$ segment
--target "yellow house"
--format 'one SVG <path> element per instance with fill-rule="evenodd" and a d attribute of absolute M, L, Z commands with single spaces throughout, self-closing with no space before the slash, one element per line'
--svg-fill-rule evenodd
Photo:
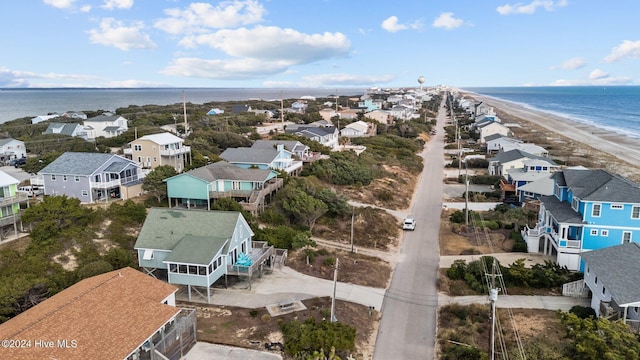
<path fill-rule="evenodd" d="M 124 149 L 124 154 L 134 161 L 139 163 L 145 169 L 154 169 L 159 166 L 166 165 L 173 166 L 178 173 L 183 172 L 187 159 L 191 162 L 191 150 L 189 146 L 185 146 L 183 139 L 170 133 L 166 132 L 164 133 L 146 135 L 135 140 L 129 143 L 129 148 Z"/>

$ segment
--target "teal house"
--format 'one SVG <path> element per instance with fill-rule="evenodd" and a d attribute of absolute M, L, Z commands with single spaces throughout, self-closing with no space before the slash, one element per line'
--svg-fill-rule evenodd
<path fill-rule="evenodd" d="M 234 165 L 224 161 L 219 161 L 166 179 L 169 207 L 180 207 L 204 209 L 210 210 L 213 202 L 217 199 L 225 197 L 234 199 L 240 203 L 244 209 L 256 214 L 260 209 L 273 195 L 279 189 L 283 186 L 283 179 L 277 177 L 278 173 L 270 169 L 245 168 Z"/>
<path fill-rule="evenodd" d="M 228 148 L 220 154 L 221 158 L 230 163 L 243 168 L 272 169 L 285 172 L 290 175 L 297 175 L 302 169 L 304 163 L 300 160 L 295 159 L 294 155 L 291 151 L 287 150 L 284 144 L 280 143 L 275 145 L 275 147 L 252 147 Z"/>
<path fill-rule="evenodd" d="M 248 276 L 250 280 L 252 275 L 265 268 L 272 268 L 275 260 L 275 249 L 262 242 L 254 244 L 252 240 L 253 232 L 240 212 L 157 208 L 151 208 L 134 246 L 138 254 L 139 267 L 153 276 L 162 277 L 166 274 L 167 282 L 176 285 L 183 285 L 187 287 L 190 301 L 193 288 L 206 288 L 206 299 L 210 304 L 211 296 L 210 286 L 223 277 L 226 281 L 227 275 Z"/>

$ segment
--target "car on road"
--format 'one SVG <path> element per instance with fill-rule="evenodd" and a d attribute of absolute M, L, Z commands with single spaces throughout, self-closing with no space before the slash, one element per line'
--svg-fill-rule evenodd
<path fill-rule="evenodd" d="M 415 219 L 411 217 L 408 217 L 403 220 L 403 226 L 402 224 L 403 230 L 415 230 L 416 225 L 416 221 Z"/>
<path fill-rule="evenodd" d="M 10 161 L 10 165 L 12 165 L 16 168 L 17 168 L 21 165 L 27 164 L 26 163 L 26 158 L 18 158 Z"/>

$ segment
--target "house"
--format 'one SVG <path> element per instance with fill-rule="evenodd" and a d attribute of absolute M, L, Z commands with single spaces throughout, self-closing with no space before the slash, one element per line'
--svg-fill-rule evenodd
<path fill-rule="evenodd" d="M 518 149 L 499 153 L 495 157 L 488 159 L 489 163 L 488 169 L 489 175 L 495 175 L 502 176 L 508 179 L 509 172 L 518 169 L 522 169 L 531 167 L 531 171 L 549 171 L 553 168 L 557 168 L 558 166 L 555 162 L 548 158 L 534 155 Z M 532 160 L 536 160 L 533 163 Z"/>
<path fill-rule="evenodd" d="M 546 149 L 540 146 L 536 145 L 532 143 L 514 142 L 507 142 L 500 143 L 500 152 L 506 152 L 511 150 L 518 149 L 533 155 L 544 157 L 548 157 L 549 153 Z"/>
<path fill-rule="evenodd" d="M 21 192 L 17 192 L 20 181 L 16 179 L 4 172 L 0 170 L 0 240 L 4 240 L 8 234 L 12 233 L 17 236 L 22 227 L 22 224 L 20 218 L 25 208 L 28 207 L 28 195 Z"/>
<path fill-rule="evenodd" d="M 384 110 L 376 110 L 365 113 L 364 116 L 366 118 L 378 121 L 382 124 L 384 124 L 388 125 L 393 123 L 393 115 L 391 115 L 388 111 Z"/>
<path fill-rule="evenodd" d="M 220 154 L 220 157 L 230 163 L 243 168 L 247 168 L 270 169 L 283 171 L 289 174 L 296 174 L 300 172 L 303 165 L 302 161 L 293 159 L 293 153 L 285 149 L 284 144 L 280 144 L 273 148 L 268 149 L 262 148 L 249 148 L 245 147 L 235 148 L 227 148 L 224 152 Z"/>
<path fill-rule="evenodd" d="M 323 126 L 301 125 L 289 125 L 285 130 L 286 133 L 293 134 L 306 137 L 332 149 L 337 149 L 338 145 L 338 129 L 334 126 Z"/>
<path fill-rule="evenodd" d="M 373 130 L 373 124 L 368 123 L 363 121 L 356 121 L 345 126 L 340 132 L 342 136 L 347 137 L 361 137 L 366 135 L 370 135 L 371 133 L 370 129 Z"/>
<path fill-rule="evenodd" d="M 47 129 L 42 133 L 43 135 L 54 134 L 60 134 L 69 136 L 74 137 L 79 137 L 85 140 L 88 140 L 87 133 L 84 129 L 83 126 L 77 123 L 49 123 Z"/>
<path fill-rule="evenodd" d="M 481 143 L 484 143 L 486 141 L 486 137 L 492 135 L 496 134 L 500 134 L 506 136 L 511 136 L 512 134 L 511 130 L 503 124 L 493 121 L 489 121 L 477 124 L 476 129 L 479 133 L 479 138 Z"/>
<path fill-rule="evenodd" d="M 99 137 L 111 138 L 120 135 L 128 130 L 128 120 L 122 116 L 109 113 L 105 113 L 98 116 L 84 120 L 82 125 L 87 133 L 88 140 L 92 141 Z"/>
<path fill-rule="evenodd" d="M 29 359 L 148 359 L 155 360 L 180 358 L 181 354 L 186 354 L 196 342 L 196 318 L 195 309 L 178 308 L 175 301 L 176 287 L 151 277 L 139 271 L 127 267 L 84 279 L 0 325 L 0 338 L 5 339 L 20 339 L 30 346 L 12 348 L 0 347 L 0 358 L 16 360 Z"/>
<path fill-rule="evenodd" d="M 558 264 L 577 271 L 584 269 L 584 264 L 581 260 L 581 252 L 602 249 L 629 242 L 638 242 L 640 238 L 640 185 L 620 176 L 601 169 L 591 170 L 565 169 L 554 173 L 554 191 L 552 196 L 540 196 L 541 203 L 537 223 L 534 228 L 527 228 L 522 231 L 523 238 L 527 243 L 529 252 L 539 252 L 556 257 Z"/>
<path fill-rule="evenodd" d="M 630 242 L 597 250 L 582 253 L 581 256 L 585 264 L 584 269 L 584 282 L 591 292 L 591 306 L 598 316 L 620 318 L 626 323 L 628 323 L 636 329 L 640 328 L 640 287 L 638 287 L 638 276 L 640 272 L 640 244 Z"/>
<path fill-rule="evenodd" d="M 39 172 L 44 182 L 44 194 L 49 196 L 62 195 L 79 199 L 83 203 L 92 203 L 100 200 L 115 199 L 126 199 L 137 195 L 142 192 L 141 185 L 141 170 L 138 164 L 130 160 L 115 154 L 71 152 L 65 152 Z"/>
<path fill-rule="evenodd" d="M 338 111 L 338 116 L 342 119 L 356 119 L 358 118 L 358 114 L 362 113 L 362 110 L 358 109 L 349 108 L 347 109 L 342 109 Z"/>
<path fill-rule="evenodd" d="M 486 154 L 494 154 L 500 151 L 502 142 L 522 143 L 522 140 L 514 138 L 509 137 L 499 133 L 495 133 L 497 134 L 492 134 L 485 137 L 485 141 L 484 143 L 486 147 Z"/>
<path fill-rule="evenodd" d="M 167 132 L 162 133 L 147 135 L 141 137 L 129 143 L 127 148 L 123 149 L 126 157 L 140 164 L 143 169 L 154 169 L 159 166 L 168 165 L 172 167 L 178 172 L 182 172 L 188 160 L 191 160 L 191 150 L 190 146 L 184 146 L 184 139 Z"/>
<path fill-rule="evenodd" d="M 379 99 L 364 99 L 358 102 L 358 107 L 361 108 L 365 108 L 367 112 L 370 112 L 376 110 L 382 109 L 383 105 L 383 101 Z"/>
<path fill-rule="evenodd" d="M 207 115 L 216 115 L 223 114 L 224 112 L 224 110 L 217 108 L 213 108 L 207 112 Z"/>
<path fill-rule="evenodd" d="M 244 276 L 251 279 L 254 273 L 262 272 L 263 268 L 272 268 L 276 260 L 276 253 L 274 248 L 263 243 L 252 243 L 253 232 L 240 212 L 228 211 L 215 211 L 183 209 L 151 208 L 141 230 L 134 247 L 138 254 L 139 266 L 149 273 L 155 274 L 166 273 L 169 284 L 187 285 L 189 298 L 191 302 L 192 288 L 206 288 L 206 302 L 211 303 L 211 285 L 223 277 L 226 281 L 228 275 Z"/>
<path fill-rule="evenodd" d="M 284 149 L 290 152 L 295 156 L 304 161 L 311 155 L 309 146 L 305 145 L 298 141 L 294 140 L 256 140 L 251 147 L 261 149 L 277 149 L 277 145 L 283 144 Z"/>
<path fill-rule="evenodd" d="M 271 199 L 274 193 L 283 186 L 283 179 L 278 177 L 275 171 L 267 169 L 242 168 L 224 161 L 219 161 L 166 179 L 169 207 L 173 206 L 200 207 L 210 210 L 212 202 L 220 198 L 232 198 L 239 202 L 244 209 L 256 214 L 266 202 Z"/>
<path fill-rule="evenodd" d="M 79 111 L 68 111 L 64 113 L 63 112 L 62 117 L 67 118 L 78 119 L 83 120 L 87 119 L 87 115 L 83 112 Z"/>
<path fill-rule="evenodd" d="M 404 120 L 410 119 L 413 112 L 413 110 L 405 106 L 399 105 L 397 105 L 392 107 L 392 108 L 388 110 L 389 114 L 394 118 L 396 118 Z"/>
<path fill-rule="evenodd" d="M 26 149 L 25 145 L 23 141 L 10 138 L 2 138 L 0 141 L 0 161 L 6 163 L 13 159 L 26 158 Z"/>
<path fill-rule="evenodd" d="M 338 112 L 335 109 L 327 107 L 320 110 L 319 109 L 319 113 L 323 120 L 327 121 L 331 121 L 332 118 L 336 116 L 338 116 Z"/>
<path fill-rule="evenodd" d="M 43 115 L 37 116 L 31 119 L 31 123 L 34 124 L 36 124 L 53 119 L 58 117 L 61 115 L 56 114 L 52 114 L 50 115 Z"/>
<path fill-rule="evenodd" d="M 251 110 L 251 106 L 244 104 L 246 105 L 232 105 L 231 109 L 231 113 L 234 114 L 239 114 L 245 112 L 250 112 Z"/>
<path fill-rule="evenodd" d="M 307 105 L 306 101 L 296 101 L 292 103 L 291 108 L 291 112 L 294 112 L 304 114 L 308 105 Z"/>

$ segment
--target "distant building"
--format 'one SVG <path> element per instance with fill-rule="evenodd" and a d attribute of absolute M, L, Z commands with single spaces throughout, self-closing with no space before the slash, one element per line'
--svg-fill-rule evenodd
<path fill-rule="evenodd" d="M 128 130 L 128 120 L 120 115 L 114 115 L 110 113 L 106 113 L 92 118 L 86 119 L 83 123 L 84 128 L 87 133 L 87 138 L 90 140 L 94 140 L 99 137 L 111 138 L 120 135 Z"/>
<path fill-rule="evenodd" d="M 154 169 L 159 166 L 168 165 L 172 167 L 178 172 L 183 171 L 188 159 L 191 155 L 191 148 L 184 145 L 184 139 L 167 132 L 163 133 L 153 134 L 143 136 L 129 143 L 129 147 L 124 149 L 124 155 L 141 165 L 143 169 Z"/>
<path fill-rule="evenodd" d="M 50 123 L 47 128 L 42 134 L 44 135 L 55 134 L 67 135 L 73 137 L 79 137 L 85 140 L 88 140 L 87 133 L 84 129 L 83 126 L 77 123 Z"/>

